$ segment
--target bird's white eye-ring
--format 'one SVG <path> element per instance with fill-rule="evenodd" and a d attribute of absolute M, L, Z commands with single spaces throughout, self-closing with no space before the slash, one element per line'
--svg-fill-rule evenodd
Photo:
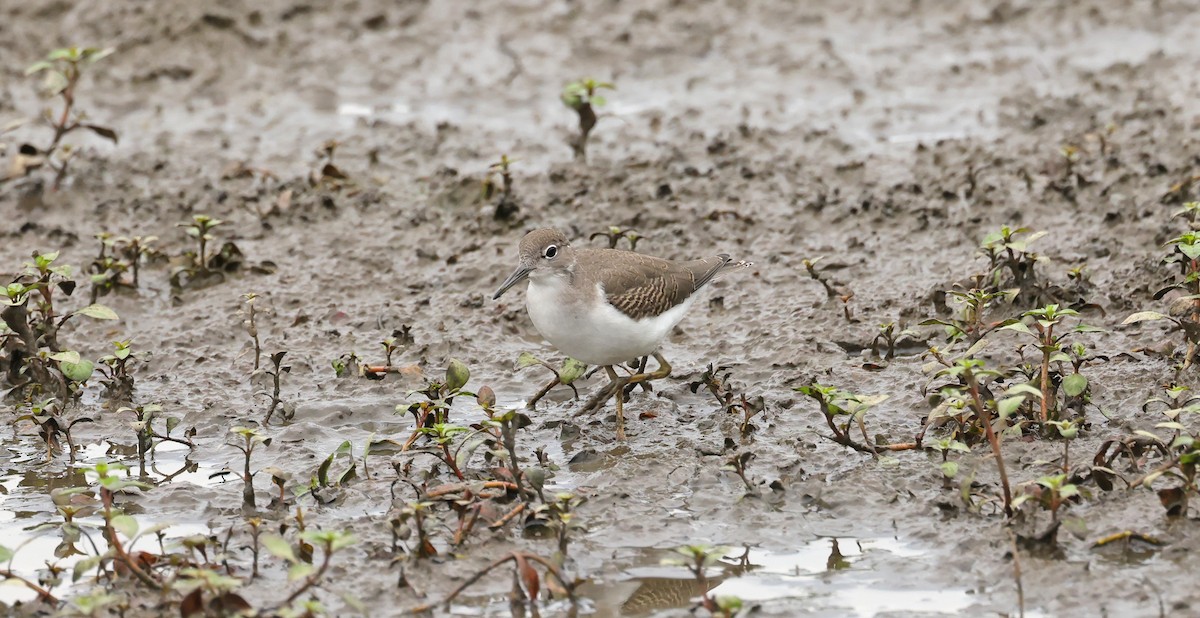
<path fill-rule="evenodd" d="M 557 247 L 554 245 L 550 245 L 545 248 L 544 253 L 544 257 L 548 259 L 552 259 L 557 255 L 558 251 Z"/>

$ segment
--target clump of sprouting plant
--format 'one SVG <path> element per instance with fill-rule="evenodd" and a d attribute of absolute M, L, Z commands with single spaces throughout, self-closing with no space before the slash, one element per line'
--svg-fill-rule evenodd
<path fill-rule="evenodd" d="M 1033 232 L 1027 227 L 1012 228 L 1006 225 L 997 230 L 986 235 L 981 243 L 979 251 L 988 261 L 988 269 L 983 288 L 987 292 L 1003 292 L 1008 291 L 1019 306 L 1027 306 L 1052 302 L 1054 298 L 1047 298 L 1046 290 L 1039 282 L 1035 264 L 1044 258 L 1028 249 L 1030 244 L 1048 233 L 1044 231 Z"/>
<path fill-rule="evenodd" d="M 561 367 L 557 368 L 527 352 L 521 352 L 516 362 L 515 369 L 519 370 L 533 366 L 541 366 L 551 372 L 555 377 L 526 402 L 526 406 L 532 409 L 552 388 L 558 385 L 565 385 L 571 388 L 575 399 L 579 399 L 579 394 L 574 382 L 584 376 L 588 365 L 574 359 L 567 358 Z"/>
<path fill-rule="evenodd" d="M 359 373 L 364 377 L 377 380 L 382 379 L 389 373 L 402 373 L 405 368 L 394 364 L 394 357 L 397 352 L 402 350 L 414 343 L 410 325 L 403 325 L 394 331 L 380 342 L 384 352 L 385 360 L 383 365 L 367 365 L 357 362 L 357 358 L 353 354 L 340 359 L 340 369 L 338 369 L 339 362 L 335 361 L 335 368 L 339 376 L 344 374 L 347 368 L 347 361 L 357 365 Z"/>
<path fill-rule="evenodd" d="M 1070 411 L 1075 418 L 1082 418 L 1085 404 L 1090 400 L 1089 380 L 1079 371 L 1083 365 L 1100 357 L 1089 356 L 1082 344 L 1065 345 L 1064 339 L 1071 334 L 1096 332 L 1102 330 L 1080 323 L 1067 330 L 1064 321 L 1068 318 L 1076 318 L 1079 312 L 1050 303 L 1044 307 L 1023 312 L 1020 319 L 1008 320 L 1002 328 L 1023 333 L 1034 340 L 1033 347 L 1040 353 L 1036 364 L 1024 366 L 1028 384 L 1038 391 L 1037 411 L 1029 416 L 1044 425 L 1052 421 L 1065 420 L 1064 412 Z"/>
<path fill-rule="evenodd" d="M 95 303 L 99 297 L 113 292 L 125 283 L 122 276 L 130 267 L 118 256 L 114 255 L 113 247 L 114 243 L 112 235 L 107 233 L 100 233 L 95 236 L 100 243 L 100 254 L 87 266 L 92 285 L 91 302 Z"/>
<path fill-rule="evenodd" d="M 947 433 L 949 438 L 969 445 L 978 442 L 981 436 L 990 445 L 1000 479 L 1002 492 L 1002 507 L 1007 517 L 1013 516 L 1011 488 L 1003 458 L 1002 439 L 1008 428 L 1015 424 L 1014 414 L 1031 398 L 1040 398 L 1041 392 L 1029 383 L 1018 384 L 1001 391 L 998 381 L 1006 376 L 1002 371 L 988 368 L 983 361 L 972 356 L 982 345 L 978 344 L 959 360 L 949 360 L 934 348 L 929 352 L 935 359 L 931 371 L 936 370 L 935 378 L 943 381 L 937 388 L 939 401 L 929 416 L 926 429 L 937 428 Z"/>
<path fill-rule="evenodd" d="M 1066 505 L 1087 496 L 1086 491 L 1069 481 L 1067 473 L 1048 475 L 1020 486 L 1021 492 L 1012 500 L 1012 508 L 1017 509 L 1027 502 L 1035 504 L 1042 510 L 1047 511 L 1051 518 L 1050 524 L 1044 531 L 1025 537 L 1029 541 L 1053 545 L 1057 543 L 1057 532 L 1061 524 L 1061 509 Z"/>
<path fill-rule="evenodd" d="M 195 240 L 196 246 L 195 251 L 187 251 L 173 261 L 170 276 L 170 282 L 173 288 L 178 289 L 216 284 L 224 281 L 225 273 L 237 271 L 242 267 L 244 260 L 241 250 L 232 242 L 224 242 L 213 252 L 212 247 L 217 240 L 213 230 L 223 224 L 223 220 L 201 214 L 192 215 L 192 220 L 176 224 L 184 229 L 186 235 Z"/>
<path fill-rule="evenodd" d="M 750 399 L 745 393 L 735 388 L 731 381 L 732 372 L 729 367 L 723 365 L 714 367 L 714 363 L 709 363 L 705 371 L 700 374 L 697 379 L 689 382 L 689 388 L 694 395 L 700 388 L 704 388 L 712 394 L 722 409 L 729 413 L 740 412 L 743 418 L 739 426 L 740 434 L 744 437 L 749 436 L 755 429 L 752 423 L 753 418 L 765 410 L 765 400 L 761 395 Z"/>
<path fill-rule="evenodd" d="M 506 154 L 502 154 L 499 160 L 489 165 L 488 170 L 482 182 L 481 192 L 483 201 L 490 201 L 498 194 L 499 198 L 495 206 L 493 215 L 494 219 L 503 221 L 512 219 L 520 209 L 514 193 L 514 183 L 511 168 L 516 159 L 512 159 Z M 499 184 L 494 180 L 499 177 Z"/>
<path fill-rule="evenodd" d="M 112 48 L 69 47 L 53 50 L 42 60 L 28 67 L 25 72 L 28 76 L 40 75 L 43 79 L 41 94 L 48 99 L 58 99 L 61 109 L 44 109 L 40 118 L 53 132 L 49 142 L 40 148 L 31 144 L 23 144 L 13 167 L 13 172 L 0 180 L 11 180 L 28 174 L 44 165 L 54 172 L 53 189 L 58 190 L 66 177 L 69 165 L 79 151 L 77 147 L 65 141 L 68 136 L 80 130 L 89 131 L 114 143 L 118 143 L 118 135 L 113 129 L 90 121 L 87 114 L 77 109 L 80 81 L 91 65 L 114 53 Z"/>
<path fill-rule="evenodd" d="M 131 340 L 113 341 L 114 348 L 112 352 L 103 356 L 98 359 L 99 365 L 97 369 L 102 376 L 101 381 L 105 389 L 105 396 L 112 401 L 123 402 L 131 402 L 134 389 L 134 379 L 130 372 L 129 363 L 140 359 L 140 354 L 133 351 Z"/>
<path fill-rule="evenodd" d="M 630 251 L 636 251 L 636 247 L 638 242 L 646 238 L 635 230 L 631 229 L 625 229 L 618 226 L 609 226 L 606 230 L 594 233 L 589 236 L 589 240 L 593 240 L 597 238 L 606 238 L 610 249 L 616 249 L 621 239 L 628 241 Z"/>
<path fill-rule="evenodd" d="M 586 497 L 577 496 L 571 493 L 563 492 L 555 495 L 553 501 L 545 501 L 531 510 L 530 520 L 546 527 L 553 531 L 557 542 L 556 551 L 552 557 L 553 562 L 560 568 L 565 568 L 569 555 L 569 545 L 572 533 L 587 533 L 587 528 L 578 519 L 577 510 L 587 501 Z M 526 527 L 531 527 L 531 522 L 527 522 Z"/>
<path fill-rule="evenodd" d="M 1144 413 L 1159 412 L 1166 418 L 1155 425 L 1155 429 L 1170 432 L 1140 430 L 1104 441 L 1094 457 L 1090 469 L 1090 477 L 1103 490 L 1113 490 L 1113 479 L 1120 479 L 1129 488 L 1144 487 L 1155 491 L 1168 516 L 1187 516 L 1192 499 L 1200 492 L 1196 477 L 1197 466 L 1200 462 L 1200 433 L 1192 430 L 1184 422 L 1187 417 L 1200 413 L 1200 397 L 1185 386 L 1175 385 L 1166 388 L 1164 396 L 1150 398 L 1141 406 Z M 1124 474 L 1117 470 L 1119 460 L 1123 455 L 1125 459 Z M 1132 481 L 1125 474 L 1136 474 Z M 1157 464 L 1147 470 L 1151 461 Z M 1174 481 L 1169 484 L 1160 481 L 1169 480 Z"/>
<path fill-rule="evenodd" d="M 877 455 L 879 451 L 888 451 L 911 450 L 919 447 L 918 443 L 887 444 L 877 437 L 874 441 L 868 435 L 864 416 L 871 408 L 887 399 L 888 395 L 859 395 L 834 387 L 815 383 L 793 389 L 817 401 L 821 413 L 833 434 L 827 438 L 837 443 L 861 452 Z M 862 437 L 862 442 L 855 441 L 853 434 L 856 429 Z"/>
<path fill-rule="evenodd" d="M 8 393 L 28 393 L 33 398 L 46 393 L 66 402 L 78 396 L 80 387 L 92 374 L 95 363 L 82 357 L 78 352 L 66 348 L 59 342 L 59 332 L 71 318 L 82 316 L 103 320 L 117 320 L 117 314 L 103 305 L 93 304 L 74 311 L 62 311 L 59 294 L 69 297 L 76 287 L 70 266 L 56 264 L 59 252 L 43 254 L 35 252 L 21 274 L 11 283 L 4 287 L 0 296 L 0 317 L 5 327 L 0 330 L 1 360 L 9 388 Z"/>
<path fill-rule="evenodd" d="M 449 360 L 443 381 L 429 380 L 424 389 L 413 391 L 408 394 L 422 394 L 426 399 L 409 404 L 398 404 L 395 412 L 412 414 L 416 424 L 416 428 L 405 445 L 406 450 L 422 433 L 421 429 L 430 428 L 439 424 L 445 425 L 449 423 L 449 412 L 455 398 L 460 395 L 472 397 L 473 393 L 462 390 L 470 379 L 470 370 L 465 364 L 455 358 Z"/>
<path fill-rule="evenodd" d="M 740 598 L 729 596 L 715 597 L 710 594 L 712 586 L 709 579 L 708 570 L 719 562 L 730 550 L 726 547 L 715 547 L 704 545 L 686 545 L 673 550 L 679 556 L 667 558 L 661 562 L 665 565 L 686 567 L 695 580 L 700 598 L 700 606 L 714 615 L 731 618 L 741 610 L 743 604 Z"/>
<path fill-rule="evenodd" d="M 897 344 L 907 339 L 912 340 L 918 338 L 918 333 L 911 329 L 898 327 L 895 321 L 885 323 L 880 326 L 879 331 L 873 339 L 870 346 L 872 354 L 877 358 L 881 358 L 886 361 L 892 360 L 896 352 Z"/>
<path fill-rule="evenodd" d="M 1167 313 L 1148 311 L 1137 312 L 1127 318 L 1122 324 L 1151 321 L 1170 321 L 1182 335 L 1188 347 L 1179 366 L 1180 370 L 1185 370 L 1193 364 L 1200 349 L 1200 231 L 1190 231 L 1166 242 L 1165 246 L 1170 247 L 1170 253 L 1159 262 L 1173 273 L 1167 285 L 1153 295 L 1156 300 L 1169 299 Z"/>
<path fill-rule="evenodd" d="M 101 297 L 122 289 L 136 289 L 139 284 L 141 263 L 159 254 L 153 246 L 157 238 L 153 236 L 137 236 L 131 237 L 115 236 L 105 231 L 95 235 L 100 244 L 99 253 L 87 267 L 92 286 L 90 302 L 94 303 Z"/>
<path fill-rule="evenodd" d="M 973 345 L 981 339 L 989 332 L 1001 325 L 1004 321 L 990 321 L 986 319 L 988 311 L 999 301 L 1010 298 L 1010 292 L 1002 291 L 989 291 L 976 286 L 969 289 L 955 289 L 946 291 L 946 296 L 958 305 L 952 309 L 947 305 L 943 308 L 947 312 L 954 312 L 951 317 L 944 319 L 930 319 L 920 322 L 921 326 L 943 326 L 948 342 L 966 341 Z"/>
<path fill-rule="evenodd" d="M 62 439 L 66 442 L 66 451 L 71 462 L 75 461 L 76 448 L 71 433 L 74 426 L 79 423 L 94 422 L 90 417 L 68 415 L 60 401 L 54 397 L 39 401 L 31 400 L 22 403 L 18 408 L 14 423 L 28 422 L 34 425 L 46 448 L 47 461 L 52 461 L 55 451 L 63 450 Z"/>
<path fill-rule="evenodd" d="M 161 404 L 152 403 L 133 407 L 123 407 L 118 409 L 118 413 L 131 415 L 133 419 L 131 425 L 136 435 L 138 457 L 141 475 L 146 476 L 146 464 L 148 456 L 152 457 L 154 447 L 163 442 L 171 442 L 194 448 L 191 438 L 195 433 L 195 428 L 191 429 L 181 437 L 171 436 L 171 432 L 178 427 L 180 420 L 177 416 L 162 416 L 163 408 Z M 155 422 L 162 417 L 164 429 L 161 434 L 155 427 Z"/>
<path fill-rule="evenodd" d="M 571 109 L 577 114 L 579 122 L 579 134 L 571 141 L 571 145 L 577 159 L 587 161 L 587 145 L 590 134 L 597 122 L 597 115 L 595 109 L 606 105 L 606 99 L 597 92 L 603 90 L 615 90 L 615 85 L 608 82 L 603 82 L 590 78 L 585 78 L 567 84 L 563 89 L 560 97 L 565 106 Z"/>
<path fill-rule="evenodd" d="M 945 437 L 940 439 L 931 441 L 925 441 L 924 446 L 939 453 L 941 457 L 939 468 L 943 476 L 943 487 L 949 489 L 950 481 L 958 475 L 960 466 L 958 461 L 948 459 L 951 452 L 969 453 L 970 449 L 966 444 L 952 437 Z"/>
<path fill-rule="evenodd" d="M 314 153 L 317 159 L 317 164 L 310 173 L 309 179 L 311 186 L 337 191 L 353 184 L 349 176 L 334 164 L 334 156 L 340 144 L 337 140 L 327 140 Z"/>

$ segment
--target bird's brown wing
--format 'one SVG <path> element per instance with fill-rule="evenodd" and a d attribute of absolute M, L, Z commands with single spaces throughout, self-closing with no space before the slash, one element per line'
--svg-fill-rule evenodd
<path fill-rule="evenodd" d="M 731 259 L 727 254 L 692 261 L 676 262 L 629 252 L 603 249 L 594 251 L 599 254 L 610 253 L 617 255 L 580 256 L 590 264 L 603 264 L 595 270 L 609 303 L 626 315 L 636 320 L 659 315 L 684 301 L 692 294 L 714 278 Z"/>

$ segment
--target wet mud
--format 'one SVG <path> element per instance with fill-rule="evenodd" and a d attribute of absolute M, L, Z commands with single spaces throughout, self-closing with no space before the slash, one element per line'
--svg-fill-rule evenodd
<path fill-rule="evenodd" d="M 146 476 L 158 485 L 127 503 L 141 520 L 174 523 L 167 536 L 226 531 L 244 522 L 240 452 L 230 445 L 228 428 L 260 421 L 266 410 L 245 325 L 245 293 L 255 293 L 263 352 L 287 351 L 282 397 L 296 413 L 263 429 L 274 441 L 255 452 L 254 468 L 276 467 L 303 485 L 339 444 L 408 439 L 413 419 L 394 410 L 457 357 L 472 369 L 468 391 L 491 385 L 503 406 L 518 405 L 540 390 L 549 372 L 513 367 L 521 351 L 557 363 L 562 359 L 532 328 L 518 288 L 493 303 L 491 294 L 516 263 L 516 243 L 527 229 L 556 226 L 581 246 L 612 225 L 640 232 L 639 251 L 679 260 L 726 252 L 756 268 L 715 282 L 662 349 L 675 375 L 630 398 L 627 442 L 614 442 L 613 408 L 581 417 L 569 388 L 552 389 L 517 438 L 520 456 L 552 465 L 545 490 L 586 496 L 570 568 L 583 579 L 579 611 L 596 616 L 685 616 L 699 594 L 685 569 L 660 565 L 677 545 L 704 543 L 732 548 L 711 574 L 714 591 L 740 596 L 765 616 L 1019 615 L 1011 530 L 993 507 L 972 514 L 942 478 L 940 454 L 915 449 L 875 457 L 833 443 L 814 402 L 792 389 L 814 381 L 887 398 L 866 416 L 869 430 L 890 443 L 912 441 L 932 408 L 922 353 L 944 335 L 918 322 L 943 316 L 939 294 L 987 267 L 976 251 L 983 236 L 1005 224 L 1049 232 L 1035 243 L 1041 279 L 1060 287 L 1101 331 L 1079 339 L 1111 361 L 1088 366 L 1093 401 L 1071 454 L 1086 463 L 1105 441 L 1164 420 L 1141 406 L 1170 382 L 1196 386 L 1195 370 L 1176 375 L 1168 355 L 1183 339 L 1160 324 L 1121 325 L 1133 311 L 1160 310 L 1161 244 L 1187 228 L 1170 214 L 1195 194 L 1200 116 L 1200 4 L 1174 1 L 819 3 L 663 0 L 647 2 L 166 2 L 104 2 L 0 2 L 0 121 L 34 115 L 43 105 L 22 69 L 56 46 L 75 43 L 117 47 L 83 82 L 79 106 L 120 133 L 119 145 L 87 137 L 59 192 L 38 175 L 0 185 L 0 266 L 15 273 L 34 250 L 62 250 L 63 262 L 83 266 L 96 254 L 95 233 L 158 235 L 161 250 L 174 256 L 193 246 L 177 224 L 203 212 L 226 221 L 214 234 L 241 249 L 245 266 L 203 286 L 171 287 L 168 264 L 147 264 L 140 289 L 102 297 L 121 320 L 76 323 L 61 336 L 88 358 L 107 353 L 111 340 L 131 338 L 146 357 L 134 370 L 136 404 L 157 402 L 195 433 L 193 450 L 162 446 Z M 1192 578 L 1200 534 L 1193 517 L 1167 518 L 1154 491 L 1117 486 L 1068 507 L 1076 532 L 1061 531 L 1059 552 L 1019 551 L 1025 615 L 1187 615 L 1200 603 Z M 336 560 L 318 597 L 334 615 L 352 615 L 351 595 L 376 616 L 440 600 L 471 574 L 513 549 L 549 555 L 554 539 L 511 527 L 479 532 L 458 550 L 448 546 L 456 521 L 448 512 L 433 533 L 439 559 L 393 561 L 389 508 L 416 497 L 391 465 L 411 458 L 381 445 L 357 479 L 317 500 L 301 498 L 309 525 L 352 531 L 360 540 Z M 34 538 L 36 525 L 56 520 L 48 490 L 82 482 L 64 454 L 45 464 L 44 445 L 28 424 L 15 424 L 0 451 L 0 529 L 8 540 Z M 94 387 L 80 404 L 96 421 L 78 429 L 79 461 L 137 461 L 129 418 L 105 409 Z M 576 120 L 557 98 L 564 83 L 587 75 L 614 82 L 582 164 L 568 145 Z M 709 364 L 728 366 L 736 391 L 765 402 L 748 437 L 704 389 L 688 387 Z M 1004 453 L 1014 484 L 1049 474 L 1063 447 L 1058 440 L 1008 440 Z M 498 570 L 438 614 L 509 616 L 510 575 Z M 381 364 L 383 339 L 399 328 L 412 336 L 392 359 L 407 370 L 378 381 L 336 376 L 331 363 L 348 353 Z M 500 221 L 479 188 L 489 165 L 505 152 L 514 158 L 516 214 Z M 957 460 L 987 494 L 999 492 L 994 462 L 984 443 Z M 871 356 L 872 340 L 887 321 L 917 331 L 888 363 Z M 245 586 L 244 596 L 268 604 L 282 600 L 287 575 L 276 567 Z M 54 555 L 54 537 L 22 546 L 15 568 L 32 574 Z M 268 473 L 255 479 L 260 516 L 283 522 Z M 987 358 L 1016 363 L 1018 333 L 993 336 Z M 46 128 L 28 125 L 0 137 L 10 158 L 17 143 L 46 140 Z M 329 139 L 342 182 L 312 182 Z M 1162 546 L 1094 543 L 1127 529 L 1162 540 Z M 480 422 L 484 411 L 461 399 L 452 408 L 455 423 Z M 726 464 L 747 451 L 753 496 Z M 845 299 L 829 295 L 803 264 L 819 257 L 818 269 Z M 583 399 L 604 385 L 603 373 L 578 383 Z M 0 602 L 29 601 L 33 596 L 6 586 Z M 157 599 L 148 594 L 134 609 L 155 616 Z M 1090 279 L 1079 285 L 1067 272 L 1082 264 Z M 554 601 L 541 615 L 566 615 L 566 605 Z"/>

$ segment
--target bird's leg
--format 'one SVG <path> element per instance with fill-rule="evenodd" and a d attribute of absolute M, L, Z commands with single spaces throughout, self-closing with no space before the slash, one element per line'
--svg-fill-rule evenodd
<path fill-rule="evenodd" d="M 579 411 L 578 414 L 588 413 L 597 410 L 616 394 L 616 391 L 624 385 L 623 381 L 615 380 L 610 380 L 610 382 L 588 400 Z M 616 371 L 611 371 L 611 367 L 605 367 L 609 372 L 611 377 Z"/>
<path fill-rule="evenodd" d="M 645 382 L 640 382 L 627 385 L 624 390 L 625 397 L 627 398 L 631 395 L 635 388 L 640 385 L 642 389 L 648 392 L 652 392 L 652 387 Z M 648 362 L 649 356 L 644 356 L 639 359 L 635 372 L 634 370 L 634 375 L 646 373 L 645 372 Z"/>
<path fill-rule="evenodd" d="M 624 425 L 623 404 L 624 396 L 623 387 L 630 378 L 621 378 L 611 366 L 606 366 L 606 370 L 611 380 L 613 385 L 617 385 L 615 391 L 616 401 L 616 436 L 617 440 L 622 441 L 626 439 Z"/>
<path fill-rule="evenodd" d="M 653 354 L 659 366 L 654 372 L 641 372 L 628 378 L 629 384 L 634 384 L 649 381 L 663 379 L 670 375 L 672 368 L 670 364 L 665 360 L 659 352 L 654 352 Z"/>

